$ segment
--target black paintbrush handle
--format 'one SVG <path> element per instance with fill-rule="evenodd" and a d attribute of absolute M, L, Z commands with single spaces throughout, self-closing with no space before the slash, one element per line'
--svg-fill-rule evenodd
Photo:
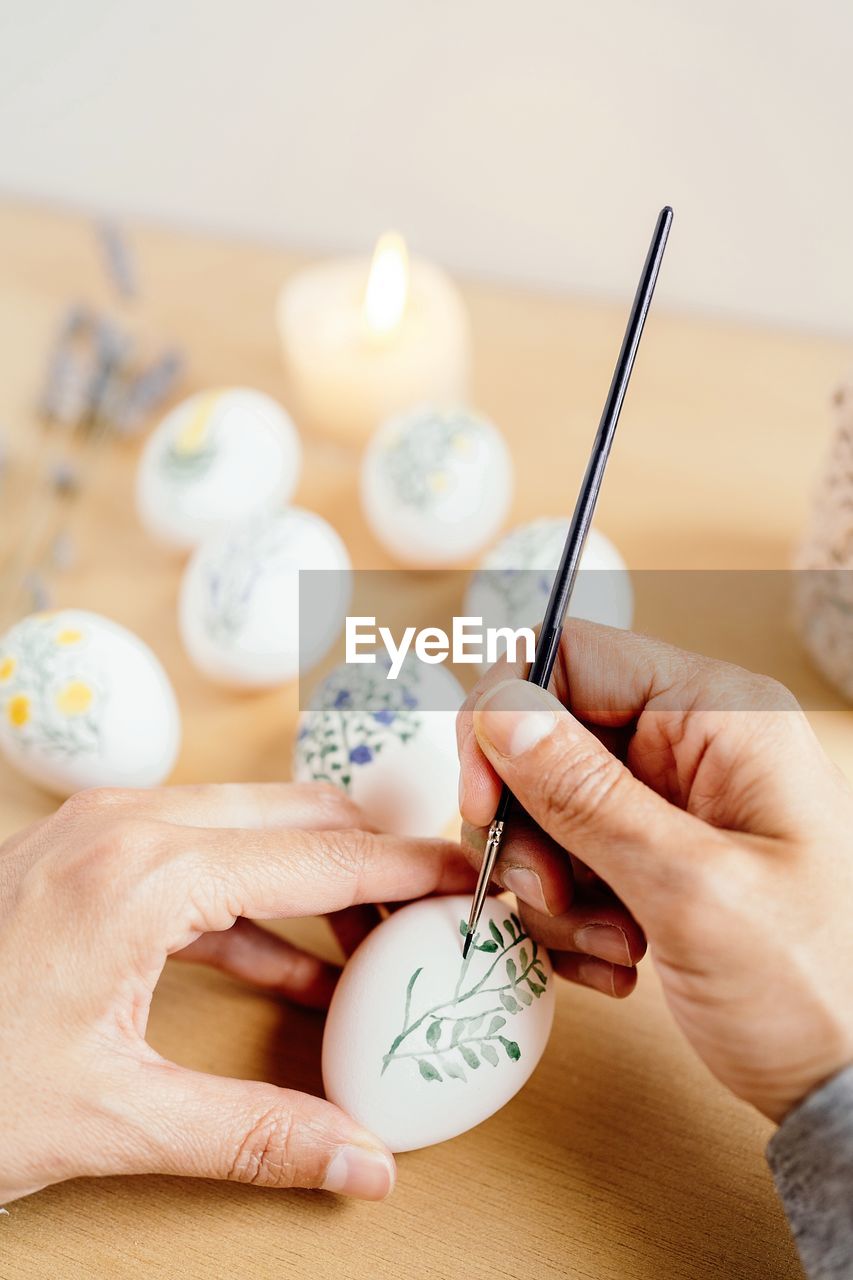
<path fill-rule="evenodd" d="M 528 680 L 544 688 L 548 686 L 556 659 L 565 618 L 603 479 L 606 466 L 648 311 L 651 303 L 673 216 L 673 210 L 667 205 L 659 215 L 634 299 L 622 344 L 571 522 L 563 552 L 555 577 Z"/>
<path fill-rule="evenodd" d="M 560 563 L 556 572 L 528 681 L 546 689 L 552 675 L 567 612 L 584 547 L 591 524 L 613 439 L 656 283 L 673 216 L 673 210 L 667 205 L 659 215 L 635 295 L 622 344 L 573 515 Z M 463 947 L 463 956 L 467 955 L 499 854 L 512 799 L 510 789 L 504 784 L 490 829 Z"/>

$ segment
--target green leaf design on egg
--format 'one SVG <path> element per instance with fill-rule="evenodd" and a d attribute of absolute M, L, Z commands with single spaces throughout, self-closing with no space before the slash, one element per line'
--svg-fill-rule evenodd
<path fill-rule="evenodd" d="M 520 1044 L 502 1033 L 510 1017 L 517 1017 L 545 992 L 548 980 L 535 940 L 527 934 L 515 912 L 503 921 L 503 930 L 491 919 L 485 941 L 475 932 L 468 957 L 461 962 L 455 990 L 444 999 L 419 1012 L 413 1007 L 415 986 L 424 966 L 413 971 L 406 986 L 402 1024 L 382 1060 L 382 1074 L 393 1064 L 415 1064 L 424 1083 L 468 1082 L 467 1071 L 476 1071 L 484 1062 L 497 1069 L 502 1060 L 499 1047 L 507 1061 L 516 1063 L 521 1057 Z M 474 981 L 469 970 L 476 953 L 483 956 L 479 977 Z M 468 935 L 468 925 L 463 919 L 458 926 L 462 938 Z M 506 973 L 502 980 L 499 965 Z"/>

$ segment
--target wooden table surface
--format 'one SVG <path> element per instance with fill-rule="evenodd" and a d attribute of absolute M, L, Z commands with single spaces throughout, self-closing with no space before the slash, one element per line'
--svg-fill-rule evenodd
<path fill-rule="evenodd" d="M 0 1276 L 5 1280 L 98 1277 L 302 1277 L 572 1280 L 756 1280 L 801 1274 L 762 1155 L 770 1126 L 723 1091 L 689 1052 L 667 1015 L 653 969 L 644 963 L 637 993 L 622 1005 L 569 985 L 560 988 L 554 1033 L 541 1065 L 523 1093 L 483 1126 L 444 1145 L 400 1157 L 398 1191 L 386 1205 L 351 1204 L 322 1193 L 266 1191 L 211 1182 L 152 1177 L 71 1182 L 18 1202 L 0 1220 Z M 829 396 L 851 357 L 847 343 L 666 314 L 665 270 L 658 311 L 651 317 L 597 519 L 635 569 L 784 569 L 804 520 L 829 431 Z M 140 633 L 158 652 L 179 691 L 186 730 L 175 781 L 287 778 L 298 696 L 294 687 L 247 698 L 216 691 L 192 670 L 179 645 L 174 609 L 180 566 L 148 544 L 133 517 L 132 482 L 137 446 L 128 444 L 105 457 L 77 521 L 78 562 L 58 583 L 58 602 L 101 610 Z M 512 520 L 565 511 L 577 485 L 624 322 L 625 308 L 477 285 L 467 286 L 475 344 L 475 399 L 505 430 L 514 453 L 518 482 Z M 135 323 L 184 344 L 191 359 L 186 389 L 242 383 L 290 400 L 272 321 L 275 291 L 296 262 L 282 251 L 158 229 L 133 231 L 144 289 Z M 8 204 L 0 209 L 0 419 L 10 455 L 1 529 L 8 549 L 18 534 L 34 421 L 33 406 L 47 344 L 68 299 L 108 300 L 90 226 L 82 219 Z M 287 1008 L 200 966 L 168 967 L 154 999 L 149 1037 L 160 1052 L 197 1068 L 318 1091 L 322 1018 Z M 812 673 L 792 638 L 758 616 L 735 631 L 706 618 L 697 640 L 680 596 L 658 574 L 637 625 L 783 674 L 813 708 L 814 724 L 834 759 L 853 776 L 853 716 Z M 361 568 L 388 565 L 358 513 L 354 457 L 310 438 L 297 500 L 331 518 Z M 0 781 L 2 835 L 51 810 L 53 801 L 3 769 Z M 289 932 L 335 955 L 325 922 L 308 920 Z M 676 228 L 670 253 L 698 252 L 685 225 Z"/>

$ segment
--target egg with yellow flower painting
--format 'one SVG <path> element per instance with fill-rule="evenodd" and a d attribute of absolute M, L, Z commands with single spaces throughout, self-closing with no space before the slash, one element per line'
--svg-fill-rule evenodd
<path fill-rule="evenodd" d="M 490 421 L 467 410 L 420 406 L 383 424 L 370 441 L 363 460 L 361 475 L 361 500 L 365 519 L 382 546 L 397 563 L 422 567 L 438 567 L 469 559 L 491 540 L 505 521 L 512 495 L 513 477 L 511 458 L 502 435 Z"/>
<path fill-rule="evenodd" d="M 301 442 L 291 418 L 274 399 L 258 391 L 246 387 L 198 392 L 173 409 L 150 435 L 137 471 L 136 504 L 143 524 L 155 540 L 174 549 L 188 550 L 222 527 L 279 510 L 291 498 L 299 478 L 301 462 Z"/>
<path fill-rule="evenodd" d="M 180 741 L 180 720 L 176 698 L 166 674 L 154 654 L 137 636 L 109 619 L 87 611 L 68 609 L 31 615 L 15 625 L 0 640 L 0 749 L 10 765 L 45 789 L 63 796 L 90 786 L 148 787 L 162 784 L 173 768 Z"/>

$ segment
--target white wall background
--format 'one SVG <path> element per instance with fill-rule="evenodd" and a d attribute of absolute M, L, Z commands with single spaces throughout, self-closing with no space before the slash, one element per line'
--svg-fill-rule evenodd
<path fill-rule="evenodd" d="M 400 226 L 418 249 L 470 274 L 620 297 L 631 290 L 657 208 L 670 201 L 677 217 L 665 278 L 667 303 L 853 335 L 853 4 L 846 0 L 407 0 L 0 0 L 0 187 L 7 192 L 262 237 L 309 249 L 366 247 L 388 223 Z"/>

